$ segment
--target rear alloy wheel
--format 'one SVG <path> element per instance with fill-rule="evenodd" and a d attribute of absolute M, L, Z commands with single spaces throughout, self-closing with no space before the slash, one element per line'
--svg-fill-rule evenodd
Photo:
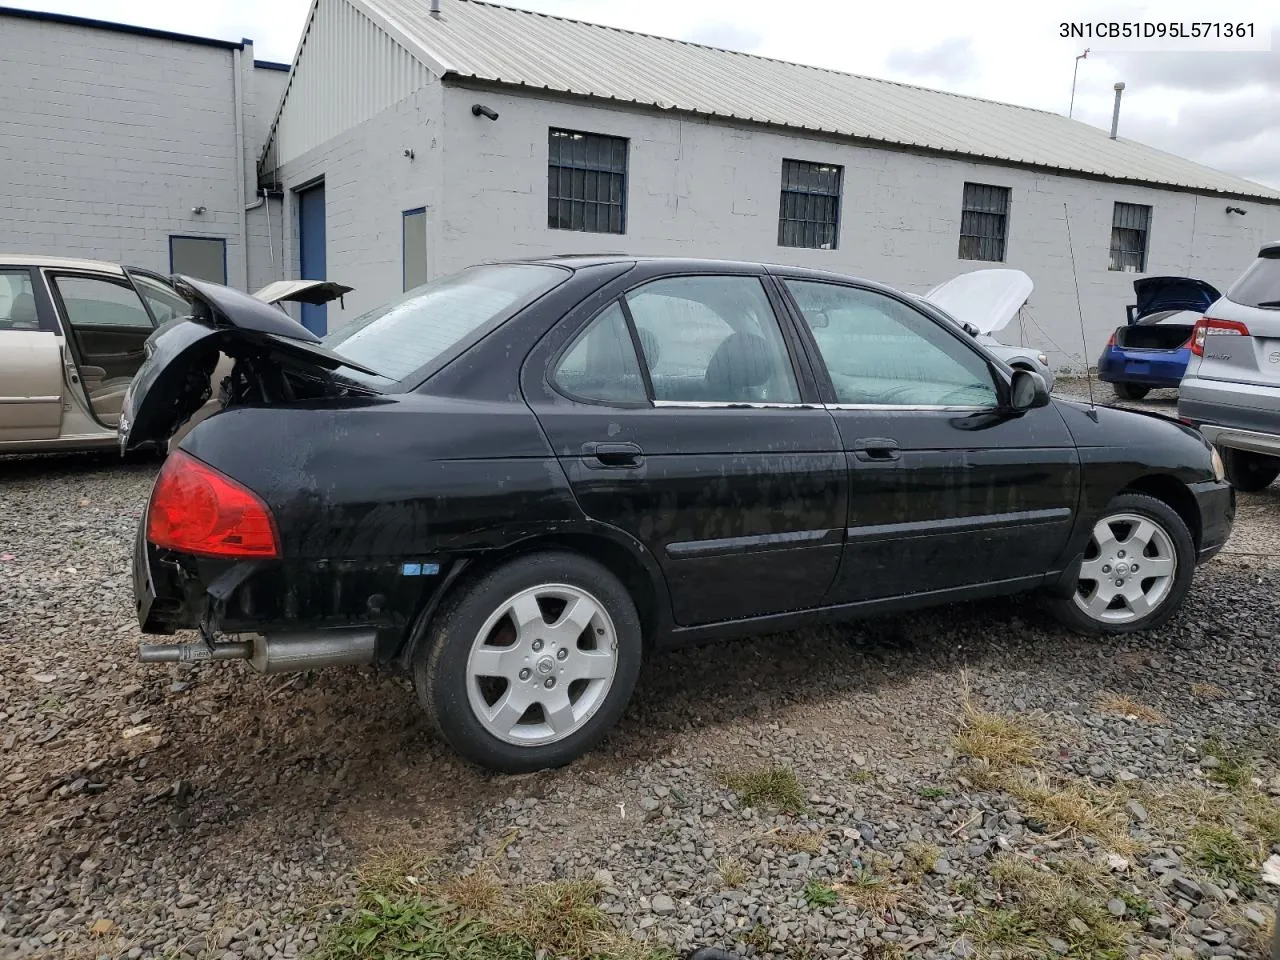
<path fill-rule="evenodd" d="M 448 601 L 414 664 L 415 689 L 439 732 L 459 753 L 484 767 L 507 773 L 522 773 L 566 764 L 591 749 L 622 714 L 634 686 L 641 662 L 641 629 L 635 606 L 623 585 L 606 568 L 578 554 L 555 552 L 520 557 L 489 573 Z"/>
<path fill-rule="evenodd" d="M 1219 450 L 1223 459 L 1227 478 L 1234 488 L 1243 492 L 1257 492 L 1265 489 L 1280 476 L 1280 458 L 1245 451 L 1223 448 Z"/>
<path fill-rule="evenodd" d="M 1116 396 L 1120 399 L 1124 400 L 1139 401 L 1146 397 L 1150 389 L 1149 387 L 1128 383 L 1114 383 L 1113 385 Z"/>
<path fill-rule="evenodd" d="M 1058 618 L 1074 629 L 1087 634 L 1119 634 L 1151 629 L 1164 623 L 1178 610 L 1189 588 L 1195 565 L 1195 546 L 1184 520 L 1164 502 L 1142 494 L 1123 494 L 1113 499 L 1100 519 L 1093 526 L 1074 584 L 1069 595 L 1052 597 L 1051 603 Z"/>

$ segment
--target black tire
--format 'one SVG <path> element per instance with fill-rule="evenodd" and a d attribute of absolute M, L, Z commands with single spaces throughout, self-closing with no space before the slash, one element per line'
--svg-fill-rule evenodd
<path fill-rule="evenodd" d="M 1150 390 L 1149 387 L 1128 383 L 1120 383 L 1118 382 L 1113 384 L 1114 390 L 1117 397 L 1122 400 L 1139 401 L 1146 397 Z"/>
<path fill-rule="evenodd" d="M 445 600 L 412 664 L 416 695 L 439 734 L 462 756 L 481 766 L 498 772 L 516 774 L 563 766 L 591 750 L 623 714 L 634 688 L 642 660 L 642 629 L 635 605 L 623 584 L 609 570 L 593 560 L 571 552 L 552 551 L 520 556 L 480 576 Z M 576 730 L 553 742 L 533 745 L 512 744 L 491 732 L 477 715 L 469 697 L 468 659 L 482 627 L 507 601 L 524 590 L 550 584 L 565 585 L 587 593 L 609 617 L 615 638 L 616 665 L 612 679 L 595 711 Z"/>
<path fill-rule="evenodd" d="M 1219 451 L 1223 459 L 1227 478 L 1234 488 L 1243 492 L 1257 492 L 1265 489 L 1280 476 L 1280 458 L 1222 447 Z"/>
<path fill-rule="evenodd" d="M 1110 622 L 1090 616 L 1077 602 L 1076 596 L 1086 582 L 1073 577 L 1066 592 L 1049 594 L 1046 599 L 1049 610 L 1060 622 L 1076 632 L 1092 636 L 1124 634 L 1149 630 L 1161 626 L 1176 613 L 1185 599 L 1195 571 L 1197 557 L 1193 538 L 1183 518 L 1165 502 L 1144 494 L 1126 493 L 1115 496 L 1095 521 L 1095 526 L 1108 517 L 1123 514 L 1136 515 L 1152 522 L 1166 533 L 1171 543 L 1176 564 L 1170 585 L 1162 600 L 1143 616 L 1124 622 Z M 1078 561 L 1075 571 L 1080 569 Z"/>

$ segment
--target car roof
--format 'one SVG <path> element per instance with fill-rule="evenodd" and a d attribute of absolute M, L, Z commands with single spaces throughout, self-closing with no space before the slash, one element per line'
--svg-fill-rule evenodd
<path fill-rule="evenodd" d="M 567 254 L 498 261 L 502 263 L 535 263 L 559 266 L 575 270 L 601 265 L 624 263 L 645 263 L 668 267 L 675 272 L 687 271 L 693 273 L 708 272 L 727 268 L 739 272 L 770 273 L 789 277 L 850 281 L 876 288 L 893 289 L 883 284 L 836 271 L 767 262 L 615 253 Z"/>
<path fill-rule="evenodd" d="M 0 253 L 0 266 L 30 266 L 60 269 L 91 270 L 119 275 L 123 275 L 124 271 L 120 264 L 96 260 L 33 255 Z"/>

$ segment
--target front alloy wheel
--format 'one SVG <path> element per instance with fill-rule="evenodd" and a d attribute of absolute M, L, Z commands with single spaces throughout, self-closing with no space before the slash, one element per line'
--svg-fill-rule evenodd
<path fill-rule="evenodd" d="M 1177 558 L 1170 534 L 1155 522 L 1136 514 L 1118 513 L 1109 515 L 1096 523 L 1081 567 L 1073 600 L 1089 618 L 1108 623 L 1126 624 L 1140 619 L 1159 607 L 1170 593 L 1177 569 Z"/>
<path fill-rule="evenodd" d="M 1050 594 L 1047 599 L 1054 616 L 1078 632 L 1095 635 L 1128 633 L 1158 627 L 1174 615 L 1186 596 L 1194 571 L 1197 556 L 1191 534 L 1183 518 L 1165 502 L 1145 494 L 1125 493 L 1114 497 L 1092 528 L 1069 591 Z"/>

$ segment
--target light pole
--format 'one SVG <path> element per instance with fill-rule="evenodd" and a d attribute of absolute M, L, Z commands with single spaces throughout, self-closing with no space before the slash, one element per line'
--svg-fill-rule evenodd
<path fill-rule="evenodd" d="M 1090 49 L 1086 48 L 1084 52 L 1076 57 L 1073 72 L 1073 78 L 1071 90 L 1071 94 L 1068 117 L 1071 118 L 1073 114 L 1074 100 L 1078 70 L 1080 60 L 1087 58 Z"/>

